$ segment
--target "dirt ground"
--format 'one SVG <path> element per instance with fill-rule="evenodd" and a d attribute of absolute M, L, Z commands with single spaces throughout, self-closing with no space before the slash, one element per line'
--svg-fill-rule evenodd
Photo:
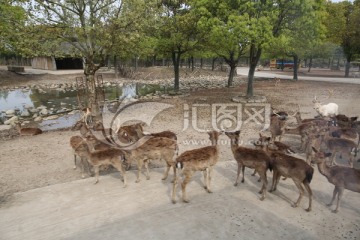
<path fill-rule="evenodd" d="M 0 176 L 0 207 L 6 208 L 7 204 L 13 198 L 13 194 L 57 184 L 73 182 L 82 178 L 79 170 L 73 170 L 73 156 L 69 143 L 70 137 L 79 133 L 68 130 L 46 132 L 38 136 L 26 137 L 19 137 L 5 141 L 0 141 L 0 168 L 2 172 Z M 283 80 L 278 84 L 270 80 L 257 80 L 254 84 L 255 95 L 263 95 L 267 97 L 267 101 L 274 109 L 293 112 L 299 104 L 303 118 L 309 118 L 314 116 L 315 112 L 312 107 L 312 100 L 315 94 L 326 102 L 335 102 L 339 105 L 340 113 L 360 117 L 360 85 L 333 83 L 301 81 L 291 81 Z M 212 112 L 206 107 L 193 104 L 233 104 L 230 98 L 245 94 L 246 84 L 232 88 L 192 91 L 188 95 L 170 99 L 161 99 L 156 102 L 171 104 L 173 106 L 157 114 L 150 126 L 144 128 L 149 132 L 157 132 L 165 130 L 170 130 L 177 133 L 180 152 L 191 149 L 203 144 L 203 140 L 207 140 L 207 135 L 196 131 L 191 126 L 184 131 L 184 104 L 191 107 L 198 106 L 198 126 L 209 126 L 209 119 Z M 54 76 L 50 74 L 35 76 L 6 75 L 0 71 L 0 86 L 23 85 L 37 83 L 73 81 L 74 76 Z M 244 144 L 258 136 L 258 132 L 264 127 L 260 124 L 249 123 L 242 126 L 241 137 Z M 235 168 L 234 161 L 226 135 L 222 136 L 221 157 L 223 164 L 227 162 Z M 317 189 L 327 188 L 327 192 L 321 192 L 320 195 L 326 195 L 326 201 L 330 201 L 332 187 L 315 168 L 315 173 L 322 181 L 314 181 L 310 184 Z M 348 210 L 338 214 L 343 219 L 347 219 L 348 212 L 352 212 L 350 219 L 360 217 L 358 202 L 352 202 L 346 201 L 345 205 Z M 350 220 L 344 231 L 350 239 L 359 239 L 360 226 Z M 284 142 L 289 144 L 296 150 L 299 157 L 305 157 L 299 150 L 300 140 L 298 136 L 288 135 L 284 137 Z M 334 220 L 323 218 L 318 222 L 312 223 L 322 231 L 322 236 L 326 236 L 326 225 Z M 272 197 L 272 201 L 283 202 L 284 207 L 280 211 L 288 212 L 289 203 L 280 198 Z M 357 199 L 359 194 L 345 190 L 346 194 L 344 198 Z M 291 180 L 287 180 L 292 187 L 292 200 L 298 194 Z M 301 213 L 295 221 L 306 221 L 302 209 L 297 209 Z M 246 200 L 253 192 L 242 189 L 242 195 Z M 267 209 L 268 213 L 267 217 L 271 222 L 271 215 L 280 209 Z M 235 180 L 235 169 L 231 170 L 229 178 Z M 331 210 L 321 202 L 322 212 Z M 324 71 L 313 71 L 314 76 L 324 74 Z M 160 167 L 164 164 L 153 162 L 152 167 Z M 109 74 L 104 77 L 105 80 L 110 80 L 114 77 Z M 277 235 L 278 237 L 286 239 L 286 235 Z M 268 174 L 268 178 L 271 183 L 272 174 Z M 252 178 L 248 173 L 245 173 L 247 179 Z M 302 201 L 305 201 L 303 209 L 307 203 L 307 197 Z M 282 222 L 285 231 L 288 226 Z M 327 99 L 329 91 L 333 94 Z M 327 236 L 331 239 L 335 239 L 334 236 Z M 219 73 L 222 77 L 225 73 Z M 215 172 L 221 170 L 215 168 Z M 140 184 L 146 184 L 145 180 Z M 314 208 L 314 212 L 320 211 Z M 266 130 L 265 134 L 270 134 Z M 212 180 L 216 182 L 216 177 Z M 353 213 L 351 209 L 356 209 Z M 248 210 L 247 214 L 252 214 Z"/>

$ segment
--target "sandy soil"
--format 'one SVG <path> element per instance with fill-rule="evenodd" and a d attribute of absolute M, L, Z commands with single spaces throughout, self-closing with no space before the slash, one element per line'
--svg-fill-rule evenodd
<path fill-rule="evenodd" d="M 6 207 L 6 203 L 12 199 L 13 194 L 47 186 L 75 181 L 81 179 L 80 171 L 73 169 L 73 157 L 68 138 L 79 133 L 68 130 L 46 132 L 38 136 L 28 137 L 20 137 L 10 140 L 0 142 L 0 168 L 2 172 L 0 176 L 0 204 Z M 304 119 L 315 115 L 311 101 L 315 95 L 325 99 L 329 90 L 333 91 L 332 99 L 325 100 L 338 103 L 341 113 L 353 116 L 360 116 L 360 85 L 302 81 L 295 82 L 283 80 L 278 86 L 273 81 L 265 80 L 257 80 L 254 86 L 256 95 L 265 95 L 273 108 L 292 112 L 299 103 Z M 181 96 L 177 98 L 160 100 L 157 102 L 170 104 L 174 106 L 156 115 L 151 125 L 144 129 L 149 132 L 156 132 L 164 130 L 171 130 L 177 133 L 180 152 L 202 145 L 207 138 L 207 134 L 197 132 L 191 126 L 183 132 L 184 122 L 184 103 L 194 108 L 195 104 L 231 104 L 231 98 L 246 93 L 246 84 L 233 88 L 206 90 L 191 92 L 189 96 Z M 318 175 L 311 184 L 316 190 L 315 195 L 315 201 L 319 201 L 321 212 L 331 211 L 321 201 L 329 201 L 332 187 L 316 169 L 314 174 Z M 339 213 L 346 226 L 345 232 L 350 239 L 359 238 L 360 228 L 353 220 L 354 216 L 360 217 L 358 209 L 359 203 L 346 201 L 346 208 L 355 209 L 347 223 L 347 215 L 349 210 Z M 243 141 L 246 145 L 249 140 L 256 138 L 263 125 L 250 123 L 243 125 L 241 135 Z M 227 162 L 235 168 L 234 160 L 226 136 L 221 136 L 221 159 L 223 164 Z M 288 202 L 280 198 L 272 197 L 272 201 L 283 202 L 281 209 L 267 209 L 265 214 L 261 217 L 272 221 L 272 214 L 280 210 L 286 215 L 290 207 Z M 198 107 L 198 127 L 210 126 L 209 120 L 211 113 L 208 107 Z M 20 83 L 55 81 L 66 81 L 73 78 L 73 76 L 67 76 L 60 78 L 44 76 L 32 76 L 30 80 L 26 78 Z M 318 222 L 314 222 L 314 228 L 318 228 L 322 232 L 322 236 L 326 236 L 327 222 L 333 222 L 325 217 L 319 217 Z M 297 136 L 286 135 L 283 142 L 290 144 L 298 151 L 300 141 Z M 291 221 L 294 225 L 306 220 L 302 209 L 298 209 L 299 213 L 298 218 Z M 254 192 L 242 189 L 240 198 L 250 199 Z M 286 239 L 286 229 L 291 226 L 283 222 L 283 233 L 275 236 Z M 293 200 L 298 193 L 290 179 L 286 183 L 291 186 Z M 228 173 L 231 181 L 235 180 L 235 169 L 233 169 Z M 350 195 L 352 199 L 358 198 L 357 194 L 346 190 L 346 195 Z M 162 167 L 162 163 L 153 162 L 152 167 Z M 298 152 L 298 157 L 305 157 L 302 153 Z M 225 170 L 221 168 L 215 168 L 217 172 Z M 246 178 L 252 178 L 247 172 Z M 268 180 L 271 181 L 271 174 L 269 174 Z M 10 84 L 2 82 L 3 86 Z M 254 203 L 261 205 L 262 201 Z M 251 210 L 246 213 L 251 216 Z M 319 200 L 316 195 L 322 196 Z M 315 213 L 320 210 L 314 209 Z M 216 182 L 216 177 L 212 180 Z M 332 235 L 327 236 L 332 239 Z M 225 190 L 222 194 L 226 194 Z"/>

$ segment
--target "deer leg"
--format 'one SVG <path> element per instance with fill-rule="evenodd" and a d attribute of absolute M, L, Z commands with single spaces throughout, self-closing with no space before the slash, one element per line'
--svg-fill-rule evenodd
<path fill-rule="evenodd" d="M 272 186 L 270 192 L 272 192 L 276 190 L 277 186 L 278 183 L 281 176 L 279 172 L 276 170 L 274 170 L 273 173 L 273 177 Z"/>
<path fill-rule="evenodd" d="M 207 171 L 207 191 L 208 193 L 212 193 L 211 188 L 210 190 L 211 175 L 212 171 L 212 167 L 208 167 L 206 171 Z"/>
<path fill-rule="evenodd" d="M 350 154 L 349 159 L 349 165 L 352 169 L 353 167 L 353 162 L 354 158 L 352 154 L 350 152 L 349 156 Z"/>
<path fill-rule="evenodd" d="M 243 164 L 242 169 L 242 181 L 240 182 L 244 183 L 244 175 L 245 167 Z"/>
<path fill-rule="evenodd" d="M 182 200 L 187 203 L 189 202 L 189 201 L 186 194 L 186 186 L 190 181 L 193 174 L 193 171 L 188 171 L 185 173 L 184 174 L 185 177 L 181 185 L 182 189 Z"/>
<path fill-rule="evenodd" d="M 331 202 L 328 204 L 326 205 L 330 207 L 330 205 L 331 207 L 336 197 L 336 195 L 337 195 L 339 190 L 337 186 L 336 185 L 333 191 L 333 196 Z"/>
<path fill-rule="evenodd" d="M 138 183 L 140 182 L 140 174 L 142 170 L 143 161 L 142 159 L 138 159 L 137 161 L 138 169 L 137 174 L 137 178 L 135 182 Z"/>
<path fill-rule="evenodd" d="M 175 205 L 176 201 L 176 191 L 178 183 L 178 177 L 176 176 L 174 176 L 173 184 L 172 195 L 172 203 L 174 203 Z"/>
<path fill-rule="evenodd" d="M 338 190 L 338 197 L 336 206 L 335 210 L 331 211 L 334 213 L 337 213 L 338 211 L 340 201 L 344 191 L 344 188 L 343 187 L 339 187 Z"/>
<path fill-rule="evenodd" d="M 265 198 L 266 196 L 267 182 L 268 184 L 266 173 L 266 171 L 264 171 L 260 173 L 261 172 L 259 172 L 261 180 L 263 184 L 261 189 L 259 193 L 263 195 L 262 196 L 260 199 L 262 202 Z"/>
<path fill-rule="evenodd" d="M 95 176 L 95 180 L 94 184 L 97 184 L 99 181 L 99 166 L 94 166 Z"/>
<path fill-rule="evenodd" d="M 150 180 L 149 170 L 149 166 L 147 165 L 149 165 L 149 161 L 147 160 L 145 160 L 144 165 L 145 165 L 146 173 L 146 179 L 149 180 Z"/>
<path fill-rule="evenodd" d="M 173 171 L 174 173 L 173 180 L 170 182 L 174 182 L 177 176 L 176 173 L 176 167 L 175 163 L 172 163 Z"/>
<path fill-rule="evenodd" d="M 76 169 L 77 168 L 76 161 L 76 154 L 74 154 L 74 167 L 72 168 Z"/>
<path fill-rule="evenodd" d="M 331 157 L 331 166 L 336 165 L 335 163 L 335 159 L 336 155 L 337 152 L 334 152 Z"/>
<path fill-rule="evenodd" d="M 84 172 L 84 168 L 85 162 L 87 162 L 87 160 L 85 160 L 82 156 L 80 159 L 81 168 L 81 172 L 82 178 L 85 178 Z"/>
<path fill-rule="evenodd" d="M 120 162 L 116 162 L 111 165 L 116 168 L 119 172 L 120 173 L 121 173 L 120 177 L 121 177 L 124 184 L 123 187 L 125 188 L 127 186 L 127 182 L 126 178 L 125 169 L 124 169 L 122 164 Z"/>
<path fill-rule="evenodd" d="M 309 196 L 309 207 L 305 210 L 309 212 L 310 212 L 312 208 L 312 191 L 308 182 L 305 182 L 303 183 L 306 190 Z"/>
<path fill-rule="evenodd" d="M 242 164 L 240 162 L 236 162 L 238 163 L 237 174 L 237 176 L 234 186 L 237 186 L 238 184 L 240 173 Z"/>
<path fill-rule="evenodd" d="M 256 169 L 255 169 L 253 173 L 252 172 L 251 176 L 255 176 L 257 172 Z"/>
<path fill-rule="evenodd" d="M 201 172 L 203 172 L 204 182 L 204 189 L 207 189 L 208 185 L 207 187 L 207 176 L 208 176 L 207 172 L 207 168 L 203 171 Z"/>
<path fill-rule="evenodd" d="M 304 189 L 301 184 L 301 183 L 294 180 L 295 185 L 296 185 L 300 192 L 299 198 L 298 199 L 293 206 L 295 208 L 299 206 L 297 205 L 299 205 L 304 193 Z"/>
<path fill-rule="evenodd" d="M 168 176 L 169 171 L 171 167 L 171 166 L 167 161 L 166 164 L 167 162 L 167 167 L 164 173 L 164 175 L 162 179 L 162 180 L 166 180 Z"/>

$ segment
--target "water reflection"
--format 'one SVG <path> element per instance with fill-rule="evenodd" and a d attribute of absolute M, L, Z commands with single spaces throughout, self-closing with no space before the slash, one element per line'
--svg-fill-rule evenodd
<path fill-rule="evenodd" d="M 38 89 L 35 88 L 31 89 L 0 90 L 0 122 L 4 122 L 6 120 L 5 111 L 17 108 L 16 115 L 21 115 L 25 108 L 37 108 L 41 106 L 45 106 L 49 110 L 49 114 L 57 113 L 59 110 L 66 109 L 75 109 L 78 107 L 77 96 L 77 90 L 73 89 L 58 89 L 44 88 Z M 137 96 L 142 96 L 158 92 L 162 93 L 168 91 L 165 87 L 160 85 L 146 84 L 139 84 L 134 83 L 130 84 L 125 84 L 122 86 L 117 85 L 115 86 L 107 86 L 104 88 L 105 92 L 105 99 L 110 101 L 119 100 L 126 98 L 133 98 Z"/>

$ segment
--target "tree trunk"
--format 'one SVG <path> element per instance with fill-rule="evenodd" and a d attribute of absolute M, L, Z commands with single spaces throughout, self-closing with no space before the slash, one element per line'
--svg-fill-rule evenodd
<path fill-rule="evenodd" d="M 230 70 L 229 74 L 227 87 L 232 87 L 233 85 L 233 79 L 235 75 L 236 71 L 236 64 L 230 64 Z"/>
<path fill-rule="evenodd" d="M 119 76 L 118 77 L 119 72 L 118 74 L 118 68 L 117 57 L 118 56 L 114 55 L 114 66 L 115 76 L 117 80 Z"/>
<path fill-rule="evenodd" d="M 194 61 L 194 57 L 192 55 L 191 58 L 191 70 L 194 71 L 195 67 Z"/>
<path fill-rule="evenodd" d="M 214 71 L 215 67 L 215 63 L 217 59 L 218 58 L 212 58 L 212 71 Z"/>
<path fill-rule="evenodd" d="M 312 60 L 313 60 L 311 56 L 308 68 L 308 72 L 310 72 L 312 67 Z"/>
<path fill-rule="evenodd" d="M 101 114 L 99 106 L 99 96 L 97 96 L 95 76 L 96 71 L 100 68 L 100 65 L 96 66 L 93 61 L 91 57 L 90 60 L 86 59 L 85 60 L 85 64 L 84 73 L 86 82 L 87 92 L 87 102 L 85 103 L 85 107 L 91 108 L 92 116 L 93 117 L 95 121 L 101 121 Z"/>
<path fill-rule="evenodd" d="M 247 92 L 246 97 L 248 98 L 253 97 L 253 83 L 255 70 L 261 55 L 262 50 L 259 46 L 258 49 L 253 42 L 250 47 L 250 53 L 249 64 L 250 66 L 248 76 Z"/>
<path fill-rule="evenodd" d="M 138 69 L 138 61 L 139 57 L 137 56 L 135 56 L 135 71 L 139 70 Z"/>
<path fill-rule="evenodd" d="M 293 57 L 294 62 L 293 71 L 293 80 L 298 80 L 298 63 L 299 59 L 297 54 L 294 54 Z"/>
<path fill-rule="evenodd" d="M 349 77 L 350 69 L 351 64 L 350 66 L 351 57 L 347 57 L 345 67 L 345 76 L 346 78 Z"/>
<path fill-rule="evenodd" d="M 174 89 L 175 91 L 179 91 L 179 76 L 180 66 L 181 54 L 178 52 L 173 51 L 172 54 L 172 59 L 174 67 Z"/>

